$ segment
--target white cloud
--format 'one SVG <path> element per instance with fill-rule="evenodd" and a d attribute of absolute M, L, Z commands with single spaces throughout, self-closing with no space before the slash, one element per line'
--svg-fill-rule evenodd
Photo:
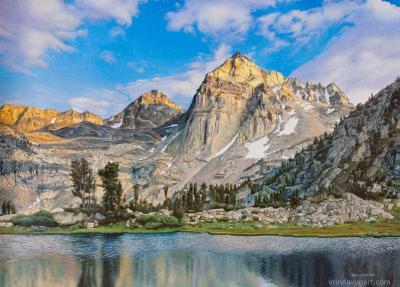
<path fill-rule="evenodd" d="M 283 46 L 283 43 L 287 44 L 295 42 L 304 44 L 310 42 L 313 38 L 317 38 L 329 28 L 333 25 L 340 24 L 350 23 L 352 17 L 358 13 L 362 5 L 358 2 L 347 0 L 342 1 L 325 1 L 323 6 L 306 10 L 292 10 L 286 13 L 281 13 L 277 12 L 268 14 L 259 18 L 259 33 L 269 40 L 274 44 L 274 41 L 279 41 L 279 46 Z"/>
<path fill-rule="evenodd" d="M 117 62 L 117 61 L 114 55 L 111 51 L 109 51 L 105 50 L 107 51 L 102 51 L 100 55 L 100 58 L 105 61 L 105 62 L 109 64 L 113 64 Z"/>
<path fill-rule="evenodd" d="M 49 56 L 53 52 L 71 52 L 75 50 L 70 43 L 75 39 L 86 35 L 88 32 L 80 27 L 90 20 L 104 21 L 115 20 L 119 25 L 129 26 L 132 22 L 132 18 L 138 14 L 138 4 L 145 1 L 137 0 L 78 0 L 69 4 L 61 0 L 6 0 L 0 2 L 0 64 L 4 65 L 11 70 L 30 73 L 30 68 L 35 67 L 46 68 Z M 122 33 L 115 30 L 114 33 Z"/>
<path fill-rule="evenodd" d="M 359 5 L 357 12 L 349 18 L 354 25 L 346 29 L 343 34 L 332 42 L 329 47 L 314 59 L 303 65 L 293 72 L 292 75 L 298 78 L 324 82 L 322 83 L 336 82 L 349 96 L 354 103 L 363 102 L 368 98 L 371 92 L 375 93 L 395 79 L 400 73 L 400 7 L 391 4 L 387 2 L 375 0 L 371 0 Z"/>
<path fill-rule="evenodd" d="M 118 26 L 113 28 L 109 31 L 109 35 L 111 38 L 122 37 L 126 36 L 126 31 L 122 28 Z"/>
<path fill-rule="evenodd" d="M 82 112 L 86 111 L 90 111 L 92 112 L 100 115 L 105 113 L 109 107 L 110 102 L 98 100 L 82 97 L 76 97 L 78 98 L 73 98 L 69 100 L 69 104 L 71 105 L 73 109 Z"/>
<path fill-rule="evenodd" d="M 149 62 L 142 60 L 135 62 L 129 62 L 127 63 L 127 67 L 134 70 L 134 71 L 138 73 L 142 73 L 146 71 L 146 69 L 150 67 L 151 66 Z"/>
<path fill-rule="evenodd" d="M 0 47 L 1 63 L 13 70 L 22 71 L 27 67 L 46 67 L 47 65 L 45 57 L 48 50 L 55 51 L 73 51 L 73 49 L 67 42 L 85 34 L 84 31 L 78 29 L 81 23 L 80 18 L 76 16 L 73 7 L 65 4 L 61 1 L 53 0 L 44 1 L 38 0 L 16 0 L 14 1 L 0 1 Z"/>
<path fill-rule="evenodd" d="M 110 114 L 114 114 L 122 110 L 130 100 L 127 96 L 116 91 L 104 89 L 102 90 L 91 89 L 84 92 L 82 96 L 69 99 L 68 103 L 72 108 L 81 112 L 85 111 L 89 111 L 101 116 L 104 118 L 108 117 Z"/>
<path fill-rule="evenodd" d="M 117 90 L 125 94 L 129 95 L 133 100 L 145 92 L 152 89 L 159 89 L 171 97 L 176 100 L 186 101 L 192 97 L 204 78 L 206 74 L 220 65 L 230 56 L 230 47 L 225 44 L 221 44 L 214 52 L 212 58 L 207 59 L 201 58 L 189 64 L 187 71 L 173 75 L 139 80 L 123 85 L 118 86 Z"/>
<path fill-rule="evenodd" d="M 130 102 L 149 90 L 158 89 L 165 93 L 174 100 L 182 104 L 188 104 L 191 100 L 197 89 L 203 80 L 206 74 L 222 64 L 230 55 L 230 47 L 222 43 L 214 52 L 212 56 L 207 56 L 203 55 L 198 57 L 198 59 L 187 65 L 187 70 L 181 73 L 169 76 L 138 80 L 122 85 L 117 85 L 114 90 L 104 89 L 93 89 L 85 91 L 82 95 L 68 100 L 69 105 L 75 109 L 81 111 L 89 110 L 106 118 L 124 109 Z"/>
<path fill-rule="evenodd" d="M 241 0 L 186 0 L 183 6 L 179 6 L 177 11 L 167 13 L 166 18 L 168 22 L 167 28 L 172 31 L 177 31 L 182 30 L 189 33 L 194 33 L 196 29 L 200 32 L 216 38 L 221 38 L 240 39 L 247 33 L 251 26 L 253 19 L 252 12 L 257 9 L 276 5 L 277 0 L 249 0 L 245 1 Z"/>
<path fill-rule="evenodd" d="M 116 20 L 118 24 L 130 26 L 132 23 L 132 17 L 137 15 L 139 11 L 139 4 L 146 1 L 138 0 L 77 0 L 75 5 L 81 12 L 85 18 L 97 19 L 106 20 Z"/>

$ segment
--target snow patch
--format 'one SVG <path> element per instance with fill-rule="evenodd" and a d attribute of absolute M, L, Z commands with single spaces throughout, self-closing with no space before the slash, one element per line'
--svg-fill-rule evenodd
<path fill-rule="evenodd" d="M 306 111 L 308 111 L 313 109 L 313 106 L 310 104 L 306 104 L 303 106 L 303 110 Z"/>
<path fill-rule="evenodd" d="M 265 136 L 253 142 L 247 143 L 245 143 L 245 147 L 249 150 L 245 158 L 250 159 L 259 159 L 264 158 L 265 154 L 265 151 L 267 151 L 269 147 L 268 143 L 269 141 L 269 137 Z"/>
<path fill-rule="evenodd" d="M 210 160 L 223 154 L 233 145 L 237 138 L 239 134 L 237 133 L 225 147 L 224 147 L 210 158 L 208 159 Z"/>
<path fill-rule="evenodd" d="M 330 114 L 334 112 L 336 110 L 334 108 L 330 108 L 325 112 L 328 114 Z"/>
<path fill-rule="evenodd" d="M 292 116 L 296 114 L 296 113 L 293 108 L 288 114 L 290 116 Z"/>
<path fill-rule="evenodd" d="M 278 124 L 276 128 L 276 131 L 280 131 L 281 129 L 282 121 L 282 117 L 280 114 L 278 117 Z"/>
<path fill-rule="evenodd" d="M 180 131 L 174 135 L 171 140 L 171 141 L 175 139 L 176 137 L 182 133 L 182 131 Z"/>
<path fill-rule="evenodd" d="M 116 129 L 121 127 L 122 125 L 123 119 L 120 120 L 120 121 L 111 125 L 112 128 Z"/>
<path fill-rule="evenodd" d="M 51 120 L 51 124 L 55 124 L 56 120 L 56 117 L 53 117 Z"/>
<path fill-rule="evenodd" d="M 276 93 L 280 90 L 281 90 L 281 86 L 274 86 L 273 88 L 272 86 L 272 90 L 275 94 Z"/>
<path fill-rule="evenodd" d="M 278 132 L 278 136 L 285 135 L 289 135 L 295 132 L 295 129 L 299 121 L 300 120 L 296 117 L 292 117 L 288 119 L 286 123 L 284 123 L 284 128 Z"/>
<path fill-rule="evenodd" d="M 166 152 L 165 151 L 171 142 L 178 136 L 183 132 L 181 131 L 179 131 L 179 132 L 172 136 L 173 137 L 169 140 L 168 141 L 165 146 L 161 149 L 162 152 Z M 164 141 L 163 139 L 162 141 Z"/>
<path fill-rule="evenodd" d="M 179 125 L 177 124 L 172 124 L 166 127 L 164 128 L 169 128 L 176 127 Z"/>
<path fill-rule="evenodd" d="M 326 103 L 331 104 L 330 101 L 330 96 L 327 90 L 327 87 L 325 90 L 325 95 Z"/>

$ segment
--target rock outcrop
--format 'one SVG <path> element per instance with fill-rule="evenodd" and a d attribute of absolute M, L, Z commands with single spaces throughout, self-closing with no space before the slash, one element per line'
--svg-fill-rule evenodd
<path fill-rule="evenodd" d="M 142 95 L 124 109 L 124 110 L 107 120 L 107 125 L 116 128 L 141 129 L 144 128 L 154 128 L 159 126 L 177 116 L 184 111 L 182 107 L 171 100 L 165 94 L 158 90 L 151 90 Z"/>
<path fill-rule="evenodd" d="M 59 225 L 72 225 L 76 224 L 81 223 L 83 218 L 83 214 L 81 213 L 77 213 L 75 214 L 71 212 L 59 211 L 60 212 L 56 212 L 52 213 L 53 218 L 55 222 Z"/>
<path fill-rule="evenodd" d="M 344 194 L 343 198 L 336 198 L 331 197 L 324 201 L 319 203 L 312 203 L 307 200 L 303 201 L 298 207 L 294 209 L 281 207 L 277 208 L 270 207 L 264 208 L 248 207 L 241 209 L 230 211 L 226 211 L 222 209 L 213 209 L 195 213 L 187 213 L 184 217 L 189 224 L 197 224 L 201 222 L 218 221 L 229 221 L 233 222 L 244 221 L 257 221 L 264 224 L 270 224 L 285 223 L 289 221 L 295 222 L 301 225 L 321 227 L 349 222 L 387 220 L 394 219 L 390 213 L 385 211 L 383 205 L 374 201 L 365 201 L 352 194 Z"/>

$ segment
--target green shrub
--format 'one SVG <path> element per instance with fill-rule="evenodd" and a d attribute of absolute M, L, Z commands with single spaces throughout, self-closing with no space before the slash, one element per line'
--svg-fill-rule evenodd
<path fill-rule="evenodd" d="M 156 214 L 143 214 L 145 215 L 141 215 L 136 218 L 136 222 L 142 225 L 143 225 L 144 228 L 149 229 L 172 228 L 180 226 L 181 226 L 181 222 L 175 217 L 166 215 Z"/>
<path fill-rule="evenodd" d="M 185 212 L 184 208 L 183 208 L 179 206 L 175 207 L 174 206 L 173 212 L 173 216 L 179 219 L 180 220 L 184 217 L 185 213 Z"/>
<path fill-rule="evenodd" d="M 11 221 L 14 225 L 27 227 L 34 226 L 48 226 L 46 227 L 56 226 L 57 224 L 54 220 L 51 213 L 50 213 L 46 211 L 40 211 L 30 215 L 18 215 L 12 218 Z"/>

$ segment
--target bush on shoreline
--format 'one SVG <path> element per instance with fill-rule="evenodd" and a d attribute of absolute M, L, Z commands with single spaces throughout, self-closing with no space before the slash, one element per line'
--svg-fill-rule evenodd
<path fill-rule="evenodd" d="M 150 229 L 173 228 L 178 227 L 183 225 L 182 221 L 173 216 L 164 215 L 158 214 L 145 214 L 138 216 L 136 219 L 136 223 L 137 223 L 143 226 L 144 228 L 149 229 Z"/>
<path fill-rule="evenodd" d="M 12 218 L 11 221 L 14 225 L 19 226 L 27 227 L 36 226 L 41 226 L 52 227 L 57 226 L 57 224 L 53 218 L 51 213 L 50 213 L 46 211 L 39 211 L 31 215 L 18 215 Z"/>

